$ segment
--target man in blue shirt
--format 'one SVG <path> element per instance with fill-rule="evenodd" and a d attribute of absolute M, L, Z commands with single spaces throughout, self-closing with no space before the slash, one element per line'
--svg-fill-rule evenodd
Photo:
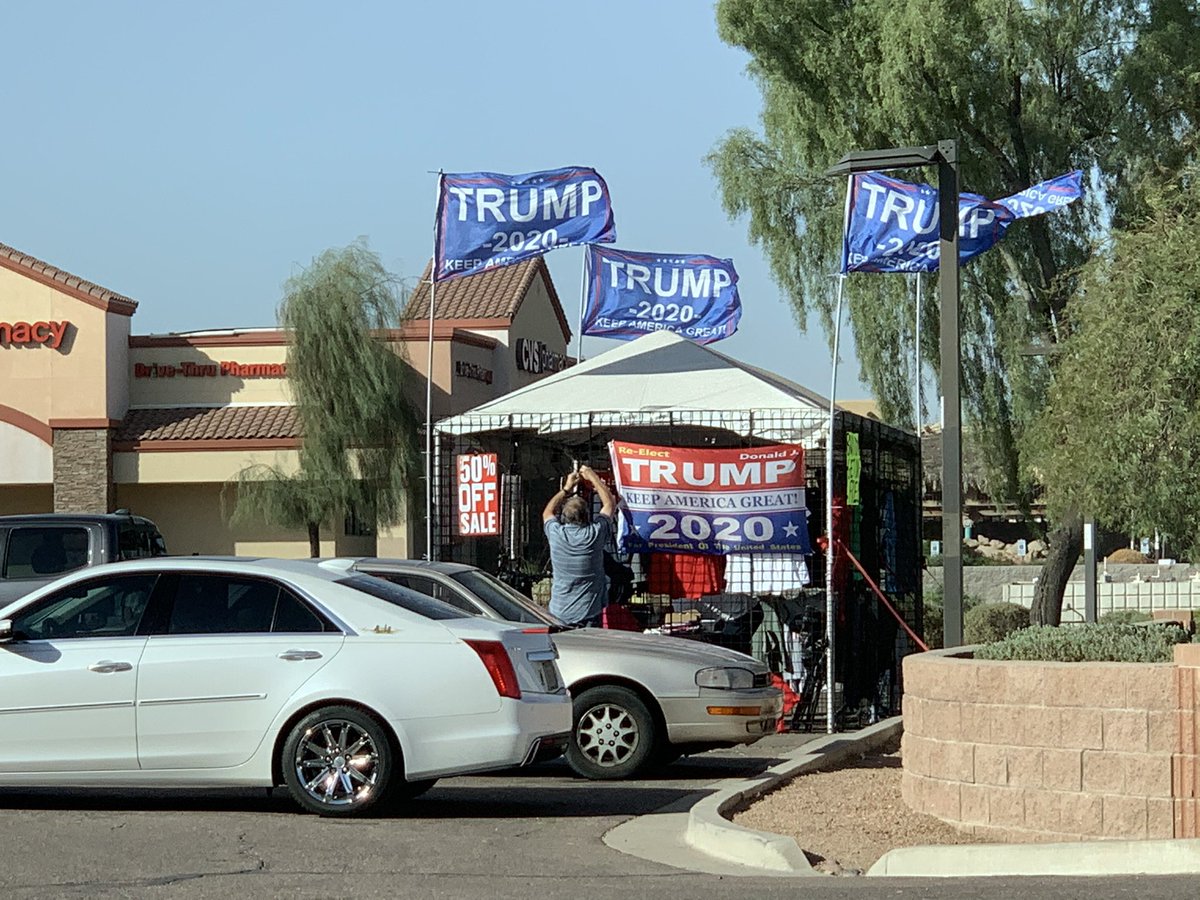
<path fill-rule="evenodd" d="M 543 513 L 544 528 L 549 544 L 552 568 L 551 613 L 569 625 L 599 627 L 607 593 L 604 565 L 604 550 L 612 533 L 615 502 L 611 492 L 590 467 L 584 466 L 564 479 L 563 486 L 548 502 Z M 591 485 L 601 501 L 601 510 L 593 522 L 587 501 L 574 493 L 581 479 Z"/>

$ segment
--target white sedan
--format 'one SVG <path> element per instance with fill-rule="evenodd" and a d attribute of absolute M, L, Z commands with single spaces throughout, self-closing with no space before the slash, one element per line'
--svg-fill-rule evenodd
<path fill-rule="evenodd" d="M 0 786 L 159 787 L 286 786 L 302 808 L 324 815 L 350 815 L 421 792 L 441 776 L 521 765 L 562 751 L 572 722 L 571 703 L 556 665 L 556 651 L 545 629 L 523 629 L 474 617 L 412 591 L 354 572 L 345 563 L 160 557 L 81 570 L 0 609 Z"/>
<path fill-rule="evenodd" d="M 481 617 L 550 628 L 560 653 L 560 668 L 574 698 L 574 727 L 565 758 L 577 774 L 594 779 L 627 779 L 658 763 L 666 763 L 682 755 L 716 747 L 749 744 L 774 731 L 782 712 L 782 692 L 769 685 L 769 668 L 757 659 L 727 648 L 672 637 L 590 628 L 568 630 L 553 616 L 494 577 L 474 567 L 455 563 L 362 558 L 353 564 L 356 570 L 426 594 Z"/>

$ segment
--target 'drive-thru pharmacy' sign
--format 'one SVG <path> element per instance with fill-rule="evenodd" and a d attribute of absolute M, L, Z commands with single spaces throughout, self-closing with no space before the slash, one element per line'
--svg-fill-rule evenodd
<path fill-rule="evenodd" d="M 664 551 L 716 554 L 759 552 L 810 553 L 805 495 L 804 449 L 798 445 L 780 444 L 751 448 L 700 449 L 653 446 L 614 441 L 609 444 L 619 494 L 632 526 L 627 548 L 633 552 Z"/>
<path fill-rule="evenodd" d="M 497 454 L 463 454 L 457 456 L 457 509 L 459 534 L 465 536 L 500 535 L 500 505 Z"/>

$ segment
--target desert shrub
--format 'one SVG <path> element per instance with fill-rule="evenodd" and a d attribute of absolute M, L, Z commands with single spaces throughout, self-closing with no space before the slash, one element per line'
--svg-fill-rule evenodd
<path fill-rule="evenodd" d="M 1030 614 L 1028 609 L 1016 603 L 999 602 L 979 605 L 964 614 L 963 639 L 966 644 L 989 643 L 1001 640 L 1016 630 L 1028 627 L 1030 623 Z"/>
<path fill-rule="evenodd" d="M 1016 631 L 1001 641 L 979 647 L 975 653 L 975 658 L 997 660 L 1024 660 L 1070 662 L 1093 661 L 1128 662 L 1170 662 L 1173 657 L 1173 645 L 1189 640 L 1189 634 L 1179 627 L 1170 625 L 1086 624 L 1073 626 L 1034 626 Z"/>
<path fill-rule="evenodd" d="M 1098 621 L 1102 624 L 1131 624 L 1151 621 L 1152 618 L 1150 614 L 1139 610 L 1129 609 L 1123 609 L 1121 610 L 1113 610 L 1100 616 Z"/>
<path fill-rule="evenodd" d="M 940 586 L 930 590 L 923 598 L 923 611 L 924 639 L 930 649 L 939 649 L 943 647 L 944 606 L 944 596 Z M 968 595 L 963 598 L 964 619 L 971 610 L 980 605 L 981 601 L 977 598 Z"/>

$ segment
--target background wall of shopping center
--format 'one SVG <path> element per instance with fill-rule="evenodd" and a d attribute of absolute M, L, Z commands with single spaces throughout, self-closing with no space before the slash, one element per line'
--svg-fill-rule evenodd
<path fill-rule="evenodd" d="M 112 438 L 130 408 L 215 407 L 230 405 L 290 405 L 286 379 L 280 375 L 245 377 L 220 373 L 220 363 L 279 364 L 286 360 L 286 339 L 279 332 L 259 331 L 207 336 L 130 337 L 133 304 L 107 303 L 33 274 L 0 266 L 0 321 L 71 322 L 62 347 L 0 345 L 0 514 L 59 511 L 101 512 L 123 507 L 157 521 L 173 552 L 292 556 L 309 554 L 305 534 L 260 522 L 229 523 L 234 496 L 225 484 L 243 467 L 259 462 L 294 472 L 297 456 L 295 439 L 258 442 L 207 440 L 144 441 L 130 446 L 113 445 Z M 510 323 L 478 322 L 469 330 L 451 321 L 438 321 L 434 349 L 434 418 L 468 409 L 537 378 L 517 368 L 513 344 L 517 337 L 543 342 L 554 352 L 565 353 L 567 344 L 541 279 L 535 280 Z M 407 556 L 422 550 L 423 512 L 373 534 L 348 534 L 342 520 L 322 529 L 321 553 Z M 427 351 L 427 321 L 413 323 L 392 335 L 392 345 L 409 360 L 413 375 L 409 385 L 416 408 L 423 410 Z M 217 375 L 183 374 L 184 363 L 219 367 Z M 420 507 L 421 483 L 413 488 Z"/>

